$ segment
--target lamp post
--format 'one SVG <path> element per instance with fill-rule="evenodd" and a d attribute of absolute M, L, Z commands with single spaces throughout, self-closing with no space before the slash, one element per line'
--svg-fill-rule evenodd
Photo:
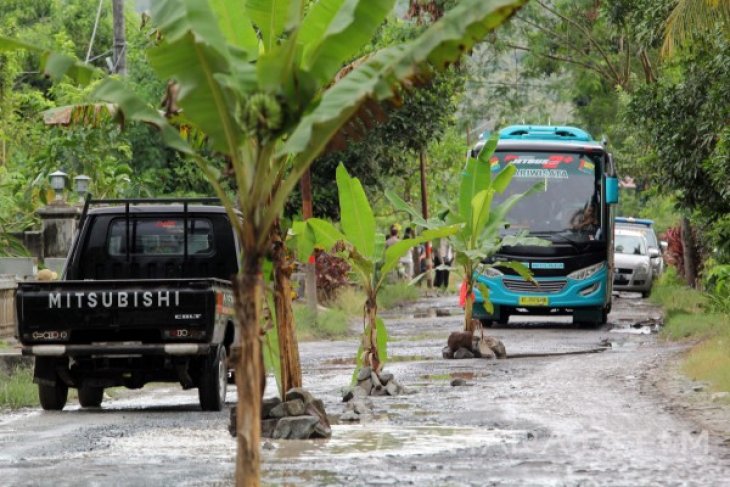
<path fill-rule="evenodd" d="M 83 202 L 85 198 L 89 191 L 89 187 L 91 178 L 87 176 L 82 174 L 75 177 L 74 182 L 75 191 L 79 194 L 81 201 Z"/>
<path fill-rule="evenodd" d="M 68 175 L 60 170 L 57 170 L 49 175 L 50 182 L 51 186 L 55 193 L 55 204 L 62 204 L 63 200 L 63 192 L 66 186 L 66 182 Z"/>

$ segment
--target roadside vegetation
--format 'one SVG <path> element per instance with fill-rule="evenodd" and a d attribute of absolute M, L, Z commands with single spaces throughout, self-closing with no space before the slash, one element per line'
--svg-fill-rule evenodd
<path fill-rule="evenodd" d="M 33 382 L 33 370 L 23 367 L 19 367 L 9 374 L 0 370 L 0 408 L 18 409 L 25 407 L 33 407 L 39 405 L 37 387 Z"/>
<path fill-rule="evenodd" d="M 661 335 L 670 340 L 688 340 L 697 342 L 688 353 L 682 365 L 683 370 L 691 379 L 709 382 L 714 391 L 730 391 L 730 314 L 722 307 L 728 304 L 717 293 L 714 287 L 709 287 L 705 292 L 690 288 L 678 277 L 676 271 L 670 267 L 655 285 L 651 299 L 655 303 L 661 305 L 665 311 L 665 325 Z"/>

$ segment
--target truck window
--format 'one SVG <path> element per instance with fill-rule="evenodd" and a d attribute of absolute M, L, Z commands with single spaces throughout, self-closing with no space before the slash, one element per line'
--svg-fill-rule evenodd
<path fill-rule="evenodd" d="M 130 239 L 127 239 L 127 218 L 116 218 L 110 223 L 107 244 L 107 251 L 110 256 L 123 256 L 127 254 L 127 241 L 131 246 L 129 254 L 139 256 L 184 256 L 184 218 L 133 218 L 129 220 Z M 210 255 L 214 250 L 212 225 L 209 219 L 195 218 L 188 220 L 187 251 L 189 255 Z"/>

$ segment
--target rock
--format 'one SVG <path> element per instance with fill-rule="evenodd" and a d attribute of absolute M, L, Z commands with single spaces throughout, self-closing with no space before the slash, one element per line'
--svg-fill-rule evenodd
<path fill-rule="evenodd" d="M 474 354 L 468 349 L 463 347 L 457 350 L 454 354 L 454 359 L 469 359 L 474 358 Z"/>
<path fill-rule="evenodd" d="M 265 399 L 262 402 L 261 415 L 262 419 L 270 418 L 270 414 L 273 408 L 279 405 L 281 402 L 280 398 L 276 397 Z"/>
<path fill-rule="evenodd" d="M 399 385 L 393 381 L 390 381 L 385 387 L 387 394 L 391 396 L 395 396 L 399 394 L 400 390 L 401 389 L 397 386 Z"/>
<path fill-rule="evenodd" d="M 369 394 L 373 386 L 372 380 L 368 378 L 358 383 L 357 387 L 361 388 L 367 392 Z"/>
<path fill-rule="evenodd" d="M 399 382 L 398 383 L 395 379 L 391 381 L 396 386 L 398 390 L 398 394 L 409 394 L 410 392 L 405 389 L 407 388 L 403 387 Z"/>
<path fill-rule="evenodd" d="M 394 376 L 392 373 L 388 373 L 382 372 L 384 373 L 381 373 L 379 378 L 382 385 L 386 385 L 387 384 L 392 380 L 393 380 Z"/>
<path fill-rule="evenodd" d="M 478 347 L 480 355 L 480 357 L 487 359 L 495 359 L 496 355 L 492 348 L 489 345 L 486 339 L 480 339 L 478 343 Z"/>
<path fill-rule="evenodd" d="M 356 400 L 352 402 L 353 407 L 353 411 L 357 414 L 368 414 L 372 412 L 372 407 L 371 403 L 369 403 L 363 400 Z"/>
<path fill-rule="evenodd" d="M 387 391 L 382 385 L 378 385 L 373 387 L 370 394 L 372 396 L 382 396 L 387 395 Z"/>
<path fill-rule="evenodd" d="M 299 399 L 287 401 L 285 403 L 287 412 L 287 416 L 300 416 L 305 414 L 305 403 Z"/>
<path fill-rule="evenodd" d="M 287 417 L 279 420 L 273 433 L 273 439 L 306 439 L 310 438 L 319 422 L 319 418 L 311 416 L 298 416 L 296 417 Z"/>
<path fill-rule="evenodd" d="M 378 375 L 374 372 L 371 373 L 371 377 L 372 385 L 373 387 L 382 386 L 382 384 Z"/>
<path fill-rule="evenodd" d="M 310 403 L 314 401 L 314 396 L 303 388 L 292 388 L 285 394 L 286 401 L 289 401 L 298 399 L 302 401 L 305 405 Z"/>
<path fill-rule="evenodd" d="M 229 413 L 229 425 L 228 429 L 231 436 L 234 437 L 237 435 L 237 425 L 236 406 L 231 406 Z"/>
<path fill-rule="evenodd" d="M 275 450 L 276 448 L 276 446 L 270 442 L 266 441 L 262 446 L 262 448 L 265 450 Z"/>
<path fill-rule="evenodd" d="M 353 399 L 364 398 L 369 396 L 370 395 L 370 391 L 366 391 L 362 388 L 358 386 L 354 388 L 353 395 Z"/>
<path fill-rule="evenodd" d="M 498 359 L 503 359 L 507 357 L 506 349 L 502 341 L 494 337 L 488 336 L 484 336 L 483 339 L 494 353 Z"/>
<path fill-rule="evenodd" d="M 317 417 L 319 420 L 312 437 L 317 438 L 330 438 L 332 433 L 330 423 L 325 411 L 323 401 L 316 399 L 311 402 L 312 403 L 307 404 L 305 414 L 311 416 Z"/>
<path fill-rule="evenodd" d="M 346 412 L 339 417 L 340 421 L 344 421 L 353 422 L 359 421 L 360 419 L 359 415 L 352 411 L 348 411 Z"/>
<path fill-rule="evenodd" d="M 470 349 L 472 345 L 473 332 L 465 331 L 457 331 L 451 333 L 448 338 L 447 342 L 448 346 L 451 350 L 455 352 L 461 348 Z"/>
<path fill-rule="evenodd" d="M 327 416 L 326 410 L 323 401 L 320 399 L 315 399 L 311 402 L 311 406 L 313 406 L 320 414 L 326 418 Z"/>
<path fill-rule="evenodd" d="M 327 424 L 323 424 L 320 420 L 316 425 L 314 430 L 310 437 L 311 438 L 331 438 L 332 434 L 331 426 L 329 425 L 329 421 Z"/>
<path fill-rule="evenodd" d="M 354 397 L 354 393 L 355 387 L 347 387 L 347 388 L 343 390 L 343 395 L 342 402 L 349 402 Z"/>
<path fill-rule="evenodd" d="M 450 383 L 451 386 L 454 387 L 463 386 L 467 385 L 467 384 L 466 380 L 459 378 L 454 378 Z"/>
<path fill-rule="evenodd" d="M 474 336 L 472 340 L 472 345 L 470 349 L 475 358 L 481 358 L 482 356 L 479 346 L 480 341 L 479 337 Z"/>
<path fill-rule="evenodd" d="M 286 417 L 288 413 L 286 404 L 284 403 L 280 403 L 271 409 L 269 416 L 269 418 L 277 418 L 275 419 Z"/>
<path fill-rule="evenodd" d="M 453 359 L 454 357 L 453 351 L 447 346 L 442 349 L 442 355 L 444 359 Z"/>
<path fill-rule="evenodd" d="M 702 392 L 704 390 L 704 386 L 700 385 L 696 385 L 698 386 L 694 386 L 692 390 L 695 392 Z"/>
<path fill-rule="evenodd" d="M 437 308 L 436 311 L 436 317 L 444 317 L 451 316 L 451 313 L 449 309 L 447 308 Z"/>
<path fill-rule="evenodd" d="M 364 366 L 360 369 L 360 370 L 358 374 L 358 381 L 364 380 L 370 378 L 372 372 L 370 367 Z"/>
<path fill-rule="evenodd" d="M 266 419 L 261 421 L 261 436 L 264 438 L 272 438 L 277 425 L 280 419 Z"/>

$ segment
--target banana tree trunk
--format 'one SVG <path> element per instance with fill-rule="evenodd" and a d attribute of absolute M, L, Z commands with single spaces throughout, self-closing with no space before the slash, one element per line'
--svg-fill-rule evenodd
<path fill-rule="evenodd" d="M 274 297 L 281 369 L 281 381 L 282 395 L 292 388 L 302 386 L 302 373 L 292 309 L 292 291 L 291 284 L 292 264 L 288 256 L 277 225 L 272 234 L 272 258 L 274 269 Z"/>
<path fill-rule="evenodd" d="M 365 328 L 363 336 L 363 349 L 367 356 L 367 360 L 363 361 L 378 375 L 380 371 L 380 359 L 377 348 L 377 306 L 376 297 L 372 296 L 367 299 L 365 306 Z"/>
<path fill-rule="evenodd" d="M 238 447 L 236 469 L 236 487 L 258 487 L 260 483 L 260 412 L 265 378 L 263 374 L 263 360 L 261 346 L 259 321 L 261 313 L 263 286 L 260 258 L 245 256 L 243 270 L 234 280 L 235 304 L 236 316 L 240 332 L 238 352 L 235 357 L 235 374 L 238 397 L 236 411 Z"/>
<path fill-rule="evenodd" d="M 474 302 L 473 289 L 473 282 L 471 279 L 467 279 L 466 284 L 465 311 L 465 325 L 464 327 L 465 331 L 474 331 L 473 318 L 473 306 Z"/>

